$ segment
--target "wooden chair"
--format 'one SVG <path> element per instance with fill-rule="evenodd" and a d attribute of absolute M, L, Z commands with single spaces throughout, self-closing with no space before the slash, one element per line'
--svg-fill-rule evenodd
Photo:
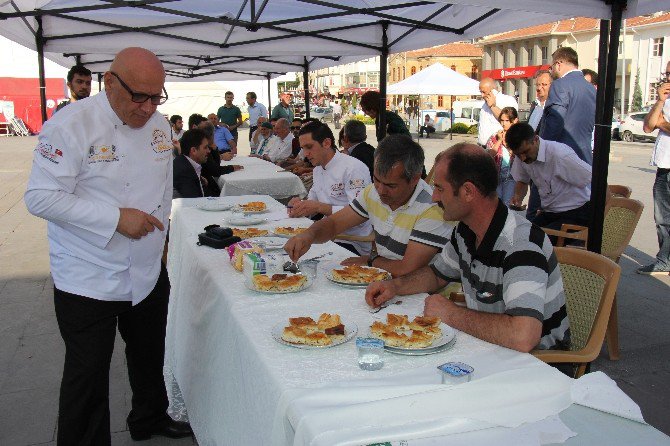
<path fill-rule="evenodd" d="M 433 165 L 433 166 L 428 173 L 424 181 L 432 187 L 434 184 L 433 180 L 434 174 L 435 165 Z"/>
<path fill-rule="evenodd" d="M 632 190 L 630 187 L 623 185 L 608 185 L 608 192 L 610 196 L 614 196 L 615 197 L 617 196 L 626 198 L 630 198 L 631 194 L 632 194 Z"/>
<path fill-rule="evenodd" d="M 575 378 L 582 376 L 586 371 L 588 364 L 598 357 L 602 347 L 620 275 L 620 267 L 607 257 L 584 250 L 558 247 L 555 250 L 562 276 L 567 310 L 570 322 L 571 346 L 569 351 L 553 350 L 533 350 L 532 354 L 546 363 L 568 363 L 577 364 Z"/>
<path fill-rule="evenodd" d="M 644 208 L 643 204 L 639 201 L 623 197 L 613 196 L 608 201 L 606 206 L 601 249 L 601 254 L 618 264 L 621 256 L 628 245 L 633 235 Z M 618 360 L 620 356 L 618 333 L 618 314 L 615 296 L 607 332 L 607 343 L 610 360 Z M 563 225 L 561 231 L 551 230 L 545 228 L 545 232 L 550 235 L 558 236 L 556 246 L 562 246 L 566 238 L 581 240 L 586 244 L 588 237 L 588 228 L 576 225 Z M 566 232 L 570 230 L 575 230 L 578 232 Z"/>

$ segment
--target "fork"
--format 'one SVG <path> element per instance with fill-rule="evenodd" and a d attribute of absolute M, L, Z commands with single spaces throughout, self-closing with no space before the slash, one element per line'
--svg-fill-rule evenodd
<path fill-rule="evenodd" d="M 388 302 L 388 301 L 376 308 L 371 309 L 368 311 L 372 314 L 375 314 L 379 312 L 383 309 L 384 309 L 393 304 L 398 305 L 402 304 L 402 300 L 397 300 L 399 301 L 392 302 Z"/>

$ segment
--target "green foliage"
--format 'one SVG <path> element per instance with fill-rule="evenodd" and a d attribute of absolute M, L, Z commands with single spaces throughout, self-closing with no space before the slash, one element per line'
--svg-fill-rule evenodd
<path fill-rule="evenodd" d="M 638 68 L 636 73 L 634 86 L 633 97 L 630 111 L 633 112 L 641 111 L 643 106 L 642 91 L 639 83 L 640 69 Z"/>
<path fill-rule="evenodd" d="M 365 115 L 361 115 L 355 114 L 357 115 L 353 115 L 350 119 L 354 119 L 355 120 L 360 121 L 367 125 L 375 125 L 375 120 Z"/>
<path fill-rule="evenodd" d="M 450 131 L 456 134 L 465 134 L 469 133 L 470 128 L 467 124 L 463 123 L 456 123 L 451 127 Z M 475 127 L 477 126 L 472 126 Z"/>
<path fill-rule="evenodd" d="M 475 124 L 475 125 L 470 126 L 470 127 L 467 132 L 469 134 L 478 134 L 478 125 Z"/>

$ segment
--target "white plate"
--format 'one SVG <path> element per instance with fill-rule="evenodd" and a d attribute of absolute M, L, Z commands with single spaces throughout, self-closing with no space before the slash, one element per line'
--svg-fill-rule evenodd
<path fill-rule="evenodd" d="M 275 232 L 274 229 L 272 231 L 275 236 L 280 237 L 287 239 L 288 239 L 294 236 L 295 235 L 290 235 L 282 234 Z M 293 227 L 296 228 L 304 228 L 302 227 Z M 306 227 L 305 229 L 307 229 Z"/>
<path fill-rule="evenodd" d="M 436 353 L 438 351 L 444 346 L 452 341 L 455 337 L 455 330 L 451 327 L 441 322 L 440 327 L 442 333 L 440 337 L 433 341 L 432 346 L 421 348 L 408 348 L 387 346 L 383 347 L 388 351 L 394 353 L 413 355 Z M 406 330 L 406 334 L 410 334 L 412 330 Z M 371 332 L 369 336 L 374 337 Z"/>
<path fill-rule="evenodd" d="M 345 337 L 338 341 L 334 341 L 332 344 L 325 346 L 315 346 L 303 344 L 296 344 L 288 342 L 282 339 L 283 329 L 288 325 L 288 321 L 279 323 L 273 327 L 271 332 L 272 336 L 278 343 L 292 347 L 302 349 L 321 349 L 333 347 L 347 342 L 353 338 L 357 334 L 358 328 L 356 324 L 352 322 L 347 323 L 343 319 L 342 323 L 345 327 Z"/>
<path fill-rule="evenodd" d="M 227 211 L 232 209 L 233 205 L 223 203 L 213 200 L 211 201 L 209 200 L 204 203 L 198 206 L 199 209 L 205 211 L 210 211 L 214 212 Z"/>
<path fill-rule="evenodd" d="M 412 350 L 399 350 L 393 347 L 384 347 L 387 352 L 400 355 L 413 356 L 421 356 L 435 354 L 443 352 L 450 349 L 454 346 L 456 342 L 455 336 L 451 341 L 441 346 L 437 347 L 432 347 L 421 350 L 422 349 Z"/>
<path fill-rule="evenodd" d="M 335 267 L 326 273 L 326 278 L 331 281 L 339 285 L 350 287 L 355 287 L 357 288 L 362 287 L 366 287 L 372 282 L 364 283 L 351 283 L 339 281 L 333 277 L 332 270 L 344 268 L 345 267 L 340 265 Z M 384 270 L 379 268 L 373 267 L 369 267 L 381 272 L 387 272 Z"/>
<path fill-rule="evenodd" d="M 282 249 L 286 243 L 286 239 L 281 237 L 273 236 L 262 236 L 253 238 L 253 242 L 258 244 L 262 246 L 264 250 L 269 251 L 274 250 L 278 250 Z"/>
<path fill-rule="evenodd" d="M 245 286 L 249 289 L 256 292 L 264 294 L 271 294 L 269 295 L 278 294 L 285 294 L 296 293 L 304 290 L 308 288 L 312 285 L 313 281 L 308 275 L 307 280 L 305 284 L 300 288 L 294 291 L 282 291 L 284 292 L 276 291 L 269 291 L 259 290 L 255 288 L 251 279 L 245 280 Z M 287 274 L 291 275 L 288 272 Z"/>
<path fill-rule="evenodd" d="M 267 219 L 260 216 L 249 216 L 239 215 L 233 214 L 232 216 L 225 218 L 225 221 L 230 224 L 242 226 L 247 226 L 252 225 L 261 224 L 267 221 Z"/>
<path fill-rule="evenodd" d="M 266 209 L 258 211 L 252 211 L 246 210 L 239 205 L 235 205 L 230 208 L 235 212 L 239 212 L 247 214 L 260 214 L 264 213 L 268 211 L 267 205 L 266 204 Z"/>

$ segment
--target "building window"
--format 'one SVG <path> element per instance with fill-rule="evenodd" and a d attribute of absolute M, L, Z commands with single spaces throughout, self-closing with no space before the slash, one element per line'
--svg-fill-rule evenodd
<path fill-rule="evenodd" d="M 420 65 L 419 70 L 419 71 L 423 70 L 423 65 Z"/>
<path fill-rule="evenodd" d="M 416 73 L 416 68 L 417 67 L 413 66 L 411 68 L 411 75 L 417 74 Z"/>
<path fill-rule="evenodd" d="M 403 66 L 402 71 L 402 79 L 405 79 L 406 75 L 406 67 Z"/>
<path fill-rule="evenodd" d="M 443 107 L 443 96 L 439 95 L 441 96 L 438 96 L 438 107 Z"/>
<path fill-rule="evenodd" d="M 541 59 L 542 57 L 541 64 L 543 65 L 548 63 L 548 47 L 546 46 L 542 46 L 541 49 Z"/>
<path fill-rule="evenodd" d="M 659 37 L 661 38 L 654 38 L 653 41 L 652 56 L 660 57 L 663 55 L 664 37 Z"/>
<path fill-rule="evenodd" d="M 474 79 L 478 79 L 478 66 L 473 64 L 471 70 L 471 78 Z"/>
<path fill-rule="evenodd" d="M 533 65 L 534 63 L 534 47 L 530 42 L 527 47 L 528 49 L 528 63 L 529 65 Z"/>
<path fill-rule="evenodd" d="M 392 81 L 395 81 L 396 79 L 396 68 L 393 68 L 392 73 Z"/>
<path fill-rule="evenodd" d="M 450 68 L 452 69 L 450 70 L 457 71 L 456 66 L 455 64 L 452 64 Z"/>
<path fill-rule="evenodd" d="M 533 83 L 530 79 L 528 79 L 523 81 L 526 85 L 526 103 L 530 103 L 534 100 L 533 95 L 534 92 Z"/>
<path fill-rule="evenodd" d="M 649 92 L 649 96 L 648 103 L 652 103 L 657 101 L 658 100 L 658 96 L 657 92 L 656 83 L 650 83 L 649 86 L 648 90 Z"/>

